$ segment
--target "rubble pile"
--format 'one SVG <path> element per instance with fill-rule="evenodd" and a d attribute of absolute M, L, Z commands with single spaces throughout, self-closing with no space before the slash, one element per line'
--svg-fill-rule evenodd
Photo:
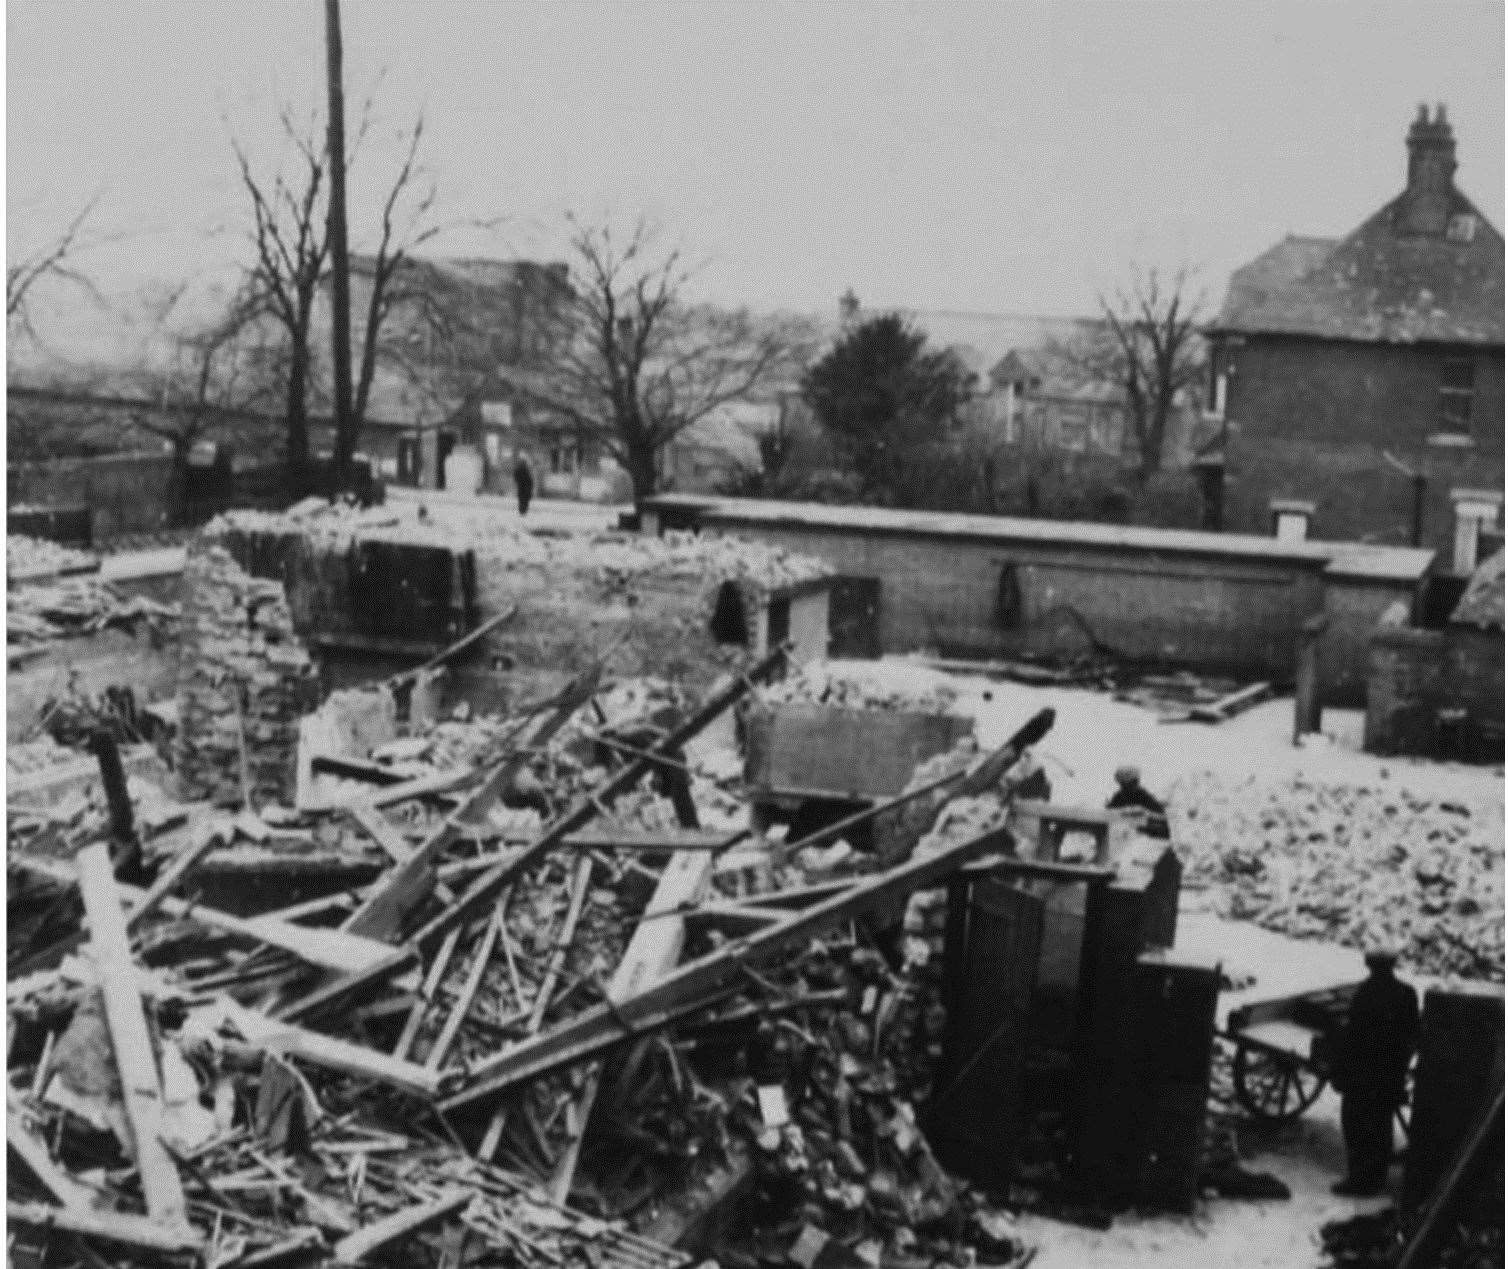
<path fill-rule="evenodd" d="M 1269 784 L 1252 779 L 1235 786 L 1207 773 L 1182 780 L 1168 793 L 1175 838 L 1186 865 L 1185 883 L 1210 887 L 1220 913 L 1296 937 L 1328 939 L 1361 949 L 1375 938 L 1398 946 L 1405 964 L 1422 973 L 1502 981 L 1504 973 L 1504 810 L 1500 798 L 1431 798 L 1396 789 L 1325 783 L 1299 778 Z"/>
<path fill-rule="evenodd" d="M 66 572 L 85 571 L 98 568 L 100 558 L 91 552 L 65 546 L 51 541 L 18 534 L 8 534 L 6 544 L 6 571 L 8 580 L 51 576 Z"/>
<path fill-rule="evenodd" d="M 171 626 L 178 616 L 174 609 L 142 596 L 129 596 L 95 576 L 65 577 L 50 583 L 28 583 L 12 586 L 7 593 L 7 637 L 11 642 L 34 643 L 90 635 L 109 628 L 120 628 L 134 632 L 140 622 L 163 627 Z"/>
<path fill-rule="evenodd" d="M 936 714 L 953 713 L 960 694 L 943 680 L 908 682 L 902 677 L 879 683 L 869 676 L 845 677 L 839 668 L 817 661 L 760 692 L 760 703 L 771 707 L 789 703 L 820 705 L 838 709 L 893 711 Z"/>
<path fill-rule="evenodd" d="M 219 547 L 190 553 L 184 576 L 185 604 L 177 691 L 178 725 L 175 749 L 175 767 L 182 797 L 228 804 L 292 803 L 296 784 L 298 719 L 318 701 L 314 666 L 295 634 L 282 585 L 250 577 Z"/>
<path fill-rule="evenodd" d="M 110 822 L 96 796 L 40 825 L 11 808 L 11 926 L 9 1004 L 13 1254 L 54 1247 L 67 1263 L 147 1263 L 166 1253 L 214 1266 L 335 1261 L 409 1265 L 508 1263 L 675 1269 L 686 1257 L 646 1234 L 709 1163 L 751 1176 L 762 1214 L 722 1240 L 729 1259 L 777 1253 L 785 1260 L 1022 1264 L 1031 1256 L 1008 1215 L 950 1177 L 932 1156 L 920 1119 L 940 1041 L 941 911 L 923 917 L 901 955 L 873 941 L 858 918 L 872 906 L 889 912 L 977 851 L 965 835 L 990 799 L 975 792 L 892 868 L 830 839 L 783 855 L 757 833 L 702 749 L 684 766 L 663 763 L 784 659 L 779 652 L 729 680 L 699 706 L 666 682 L 619 683 L 595 697 L 600 671 L 519 719 L 453 717 L 380 743 L 372 753 L 422 774 L 405 789 L 378 778 L 329 808 L 291 811 L 266 798 L 233 814 L 212 809 L 223 773 L 199 801 L 178 803 L 130 782 L 148 879 L 128 881 L 105 852 Z M 197 554 L 186 709 L 235 715 L 225 688 L 267 672 L 266 692 L 292 692 L 305 667 L 275 585 L 250 580 L 219 551 Z M 369 881 L 308 894 L 296 879 L 310 854 L 356 842 L 380 865 Z M 253 853 L 262 878 L 288 878 L 245 916 L 222 908 L 202 884 L 212 872 Z M 687 828 L 677 779 L 689 786 L 701 828 Z M 813 902 L 839 905 L 808 926 L 796 918 Z M 263 766 L 248 766 L 260 795 L 271 785 Z M 787 921 L 759 905 L 795 901 Z M 741 840 L 719 845 L 724 822 Z"/>

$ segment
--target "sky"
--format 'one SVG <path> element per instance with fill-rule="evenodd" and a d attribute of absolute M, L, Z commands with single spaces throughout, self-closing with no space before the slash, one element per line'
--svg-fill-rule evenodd
<path fill-rule="evenodd" d="M 1084 314 L 1132 261 L 1194 264 L 1217 301 L 1231 271 L 1288 232 L 1342 235 L 1402 188 L 1405 131 L 1420 101 L 1445 102 L 1458 139 L 1458 184 L 1501 229 L 1504 209 L 1504 7 L 1499 0 L 1398 3 L 1340 0 L 1079 0 L 1075 2 L 812 0 L 343 0 L 348 117 L 375 103 L 351 185 L 352 247 L 366 245 L 406 127 L 424 111 L 423 158 L 446 222 L 497 222 L 486 231 L 459 226 L 432 251 L 558 257 L 563 214 L 655 218 L 703 264 L 694 285 L 706 299 L 827 313 L 850 286 L 868 307 L 1041 314 Z M 7 251 L 12 261 L 54 235 L 93 197 L 90 250 L 79 260 L 115 296 L 152 280 L 197 276 L 244 253 L 246 204 L 229 142 L 236 135 L 259 165 L 276 162 L 280 105 L 305 113 L 324 97 L 323 7 L 312 0 L 9 0 L 6 5 Z"/>

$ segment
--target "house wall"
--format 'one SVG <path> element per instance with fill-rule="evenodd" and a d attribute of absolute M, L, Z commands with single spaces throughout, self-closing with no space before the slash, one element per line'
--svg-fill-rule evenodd
<path fill-rule="evenodd" d="M 1504 632 L 1452 625 L 1441 629 L 1380 625 L 1370 639 L 1364 745 L 1368 752 L 1384 754 L 1435 755 L 1440 743 L 1437 715 L 1441 709 L 1464 709 L 1472 726 L 1502 731 L 1504 712 Z"/>
<path fill-rule="evenodd" d="M 1197 668 L 1257 673 L 1285 680 L 1292 677 L 1299 628 L 1324 606 L 1323 559 L 1231 559 L 1082 544 L 972 540 L 945 533 L 877 533 L 863 526 L 850 529 L 750 522 L 712 512 L 702 521 L 708 528 L 779 545 L 824 559 L 839 575 L 877 578 L 880 583 L 880 644 L 885 653 L 932 649 L 969 655 L 1010 655 L 1030 651 L 1074 651 L 1088 647 L 1086 632 L 1127 657 L 1161 660 Z M 1000 597 L 1002 570 L 1013 564 L 1020 603 L 1014 618 L 1003 620 Z"/>
<path fill-rule="evenodd" d="M 1334 540 L 1371 539 L 1396 543 L 1409 541 L 1413 493 L 1410 480 L 1384 459 L 1384 450 L 1427 474 L 1424 545 L 1448 552 L 1453 532 L 1449 490 L 1456 486 L 1503 488 L 1504 379 L 1502 350 L 1474 351 L 1475 385 L 1472 419 L 1474 445 L 1463 449 L 1425 445 L 1426 438 L 1436 430 L 1441 361 L 1462 351 L 1440 346 L 1380 345 L 1251 335 L 1220 355 L 1235 370 L 1228 381 L 1226 529 L 1238 532 L 1267 532 L 1269 498 L 1303 498 L 1317 503 L 1312 535 Z"/>

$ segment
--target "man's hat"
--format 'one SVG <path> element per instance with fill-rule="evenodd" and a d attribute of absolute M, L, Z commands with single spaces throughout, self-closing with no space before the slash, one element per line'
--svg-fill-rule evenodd
<path fill-rule="evenodd" d="M 1138 768 L 1127 764 L 1116 769 L 1114 777 L 1117 783 L 1124 785 L 1138 783 L 1140 779 L 1140 772 Z"/>
<path fill-rule="evenodd" d="M 1391 966 L 1396 963 L 1399 958 L 1398 948 L 1393 944 L 1385 941 L 1375 941 L 1368 944 L 1364 950 L 1364 963 L 1368 966 Z"/>

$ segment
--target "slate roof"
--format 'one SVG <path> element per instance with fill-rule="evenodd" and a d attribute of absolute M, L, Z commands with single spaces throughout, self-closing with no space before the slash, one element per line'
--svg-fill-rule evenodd
<path fill-rule="evenodd" d="M 1400 233 L 1397 224 L 1406 195 L 1393 199 L 1349 235 L 1326 249 L 1324 239 L 1289 237 L 1234 274 L 1224 308 L 1210 332 L 1290 334 L 1383 343 L 1443 342 L 1502 346 L 1504 339 L 1504 238 L 1461 192 L 1452 189 L 1450 214 L 1476 217 L 1470 241 L 1453 241 L 1447 236 Z"/>

